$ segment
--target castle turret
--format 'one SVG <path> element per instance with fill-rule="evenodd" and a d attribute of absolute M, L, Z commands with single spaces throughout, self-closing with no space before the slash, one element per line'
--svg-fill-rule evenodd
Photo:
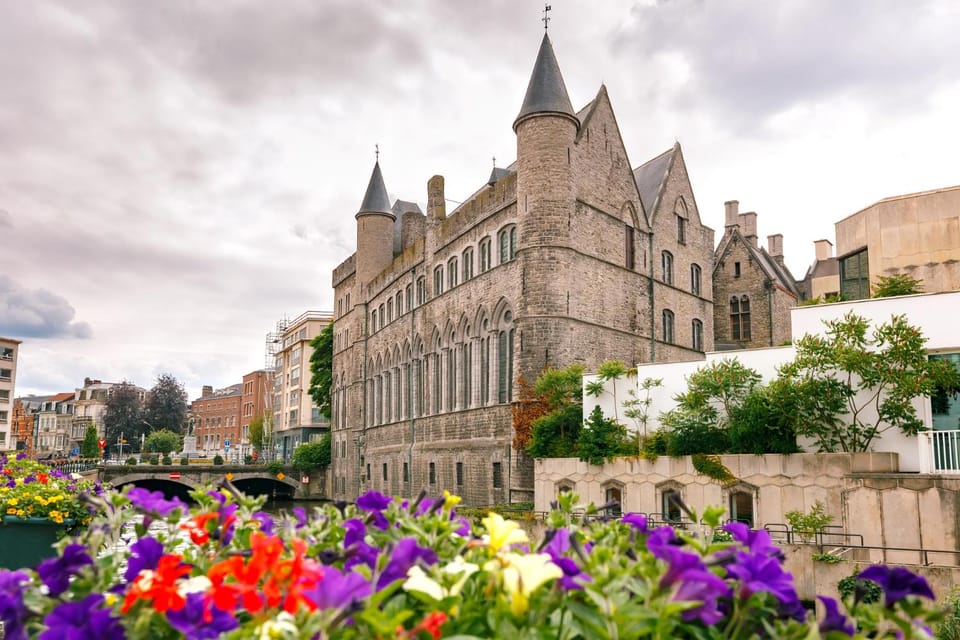
<path fill-rule="evenodd" d="M 393 234 L 396 217 L 392 210 L 378 161 L 374 167 L 363 201 L 356 216 L 357 224 L 356 277 L 358 286 L 365 287 L 377 275 L 391 264 L 393 259 Z"/>
<path fill-rule="evenodd" d="M 573 148 L 580 125 L 571 104 L 549 37 L 544 34 L 522 106 L 513 126 L 517 137 L 517 178 L 518 256 L 522 256 L 525 281 L 541 289 L 535 293 L 528 291 L 517 314 L 522 325 L 523 317 L 562 316 L 567 314 L 568 291 L 563 279 L 555 276 L 556 265 L 569 262 L 570 221 L 575 209 L 575 192 L 572 163 Z M 525 334 L 521 371 L 528 369 L 537 373 L 552 362 L 549 355 L 551 343 L 558 336 Z M 525 354 L 532 354 L 528 362 Z"/>

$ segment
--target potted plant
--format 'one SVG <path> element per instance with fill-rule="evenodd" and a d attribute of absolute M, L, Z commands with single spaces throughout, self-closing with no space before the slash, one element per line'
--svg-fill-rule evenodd
<path fill-rule="evenodd" d="M 84 479 L 78 474 L 67 474 L 34 460 L 28 459 L 22 453 L 11 459 L 0 453 L 0 511 L 2 518 L 0 529 L 0 567 L 14 567 L 31 566 L 54 553 L 50 546 L 67 528 L 86 524 L 91 518 L 85 496 L 101 490 L 97 483 Z"/>

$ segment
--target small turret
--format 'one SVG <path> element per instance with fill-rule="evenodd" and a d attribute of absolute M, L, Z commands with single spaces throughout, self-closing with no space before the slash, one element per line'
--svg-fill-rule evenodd
<path fill-rule="evenodd" d="M 580 124 L 573 110 L 549 36 L 544 34 L 532 74 L 529 81 L 523 104 L 513 126 L 515 133 L 523 121 L 531 117 L 548 114 L 564 116 L 572 121 L 579 131 Z"/>
<path fill-rule="evenodd" d="M 396 217 L 392 210 L 378 161 L 374 167 L 363 201 L 356 216 L 357 224 L 356 276 L 359 286 L 364 287 L 378 274 L 390 265 L 393 259 L 393 234 Z"/>

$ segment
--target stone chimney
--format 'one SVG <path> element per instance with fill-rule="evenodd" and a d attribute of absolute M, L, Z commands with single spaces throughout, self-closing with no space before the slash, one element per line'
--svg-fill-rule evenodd
<path fill-rule="evenodd" d="M 91 378 L 87 377 L 85 377 L 84 380 L 84 387 L 90 386 L 92 383 L 92 382 Z"/>
<path fill-rule="evenodd" d="M 203 385 L 202 390 L 202 397 L 207 397 L 212 395 L 213 393 L 213 387 L 210 385 Z"/>
<path fill-rule="evenodd" d="M 444 178 L 440 175 L 434 175 L 428 182 L 428 194 L 427 217 L 436 220 L 444 220 L 446 217 L 445 192 Z"/>
<path fill-rule="evenodd" d="M 724 203 L 725 211 L 725 227 L 738 226 L 738 212 L 739 202 L 736 200 L 729 200 Z"/>
<path fill-rule="evenodd" d="M 821 239 L 814 242 L 815 248 L 815 254 L 817 262 L 827 260 L 833 257 L 833 245 L 828 239 Z"/>
<path fill-rule="evenodd" d="M 746 213 L 742 213 L 738 215 L 741 232 L 746 240 L 751 243 L 756 247 L 757 246 L 757 214 L 754 212 L 750 212 Z"/>
<path fill-rule="evenodd" d="M 784 264 L 783 247 L 783 238 L 782 234 L 767 235 L 768 249 L 768 253 L 776 262 L 782 266 Z"/>

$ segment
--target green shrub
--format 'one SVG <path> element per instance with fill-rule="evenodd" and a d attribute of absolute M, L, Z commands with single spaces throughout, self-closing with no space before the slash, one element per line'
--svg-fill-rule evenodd
<path fill-rule="evenodd" d="M 764 454 L 768 453 L 789 454 L 800 452 L 794 430 L 794 423 L 797 418 L 792 410 L 793 406 L 784 396 L 791 391 L 785 388 L 785 382 L 775 381 L 769 385 L 755 389 L 733 412 L 728 433 L 729 449 L 730 453 L 743 453 Z"/>
<path fill-rule="evenodd" d="M 272 461 L 267 465 L 267 469 L 270 474 L 277 475 L 283 471 L 283 464 L 279 461 Z"/>
<path fill-rule="evenodd" d="M 944 612 L 945 616 L 943 620 L 934 628 L 934 637 L 938 640 L 960 640 L 960 592 L 955 588 L 946 599 Z"/>
<path fill-rule="evenodd" d="M 867 604 L 879 602 L 883 595 L 883 590 L 879 584 L 870 580 L 864 580 L 857 578 L 857 571 L 855 573 L 840 580 L 837 585 L 838 591 L 844 601 L 850 601 L 851 597 L 857 596 L 860 602 Z"/>
<path fill-rule="evenodd" d="M 816 553 L 812 554 L 812 560 L 829 564 L 836 564 L 842 561 L 842 557 L 835 554 L 829 553 L 823 552 L 825 553 Z"/>
<path fill-rule="evenodd" d="M 653 461 L 662 455 L 667 455 L 669 442 L 669 432 L 664 429 L 660 429 L 641 439 L 640 446 L 640 457 Z"/>
<path fill-rule="evenodd" d="M 152 465 L 157 465 L 159 464 L 159 460 L 158 456 L 150 456 L 149 460 L 149 464 Z"/>
<path fill-rule="evenodd" d="M 245 455 L 244 458 L 244 464 L 249 465 L 253 463 L 253 456 L 251 455 Z"/>
<path fill-rule="evenodd" d="M 181 466 L 185 466 L 189 465 L 189 458 L 185 456 L 181 457 L 179 463 Z"/>
<path fill-rule="evenodd" d="M 550 413 L 535 420 L 532 426 L 532 436 L 526 450 L 530 456 L 536 458 L 565 457 L 574 457 L 577 453 L 577 442 L 582 429 L 582 410 L 579 405 L 571 404 L 557 411 Z"/>
<path fill-rule="evenodd" d="M 130 457 L 126 459 L 125 464 L 129 466 L 135 466 L 138 462 L 136 458 L 134 457 Z"/>
<path fill-rule="evenodd" d="M 213 464 L 216 465 L 222 465 L 224 464 L 224 460 L 222 456 L 218 454 L 214 456 L 213 460 Z"/>
<path fill-rule="evenodd" d="M 697 472 L 721 483 L 728 484 L 736 481 L 736 477 L 732 473 L 720 460 L 718 456 L 714 455 L 700 454 L 693 454 L 691 457 L 692 465 Z"/>
<path fill-rule="evenodd" d="M 308 473 L 316 469 L 324 469 L 330 466 L 332 459 L 332 443 L 331 436 L 328 432 L 321 439 L 303 444 L 297 447 L 294 451 L 292 458 L 292 466 L 302 472 Z"/>
<path fill-rule="evenodd" d="M 169 455 L 165 455 L 162 459 L 162 464 L 165 465 L 172 465 L 173 462 L 171 457 Z"/>
<path fill-rule="evenodd" d="M 786 513 L 785 517 L 791 528 L 800 538 L 802 542 L 810 542 L 818 534 L 822 532 L 825 528 L 833 520 L 833 516 L 825 513 L 823 504 L 818 501 L 816 501 L 810 511 L 806 513 L 794 510 Z"/>
<path fill-rule="evenodd" d="M 580 432 L 577 444 L 578 455 L 579 459 L 594 465 L 600 465 L 618 455 L 623 455 L 624 451 L 631 449 L 625 426 L 613 420 L 606 418 L 598 404 L 594 409 Z"/>
<path fill-rule="evenodd" d="M 729 448 L 729 444 L 727 432 L 699 419 L 696 413 L 688 412 L 677 412 L 672 425 L 672 429 L 667 442 L 667 453 L 672 456 L 677 456 L 699 454 L 719 454 L 726 453 Z"/>

